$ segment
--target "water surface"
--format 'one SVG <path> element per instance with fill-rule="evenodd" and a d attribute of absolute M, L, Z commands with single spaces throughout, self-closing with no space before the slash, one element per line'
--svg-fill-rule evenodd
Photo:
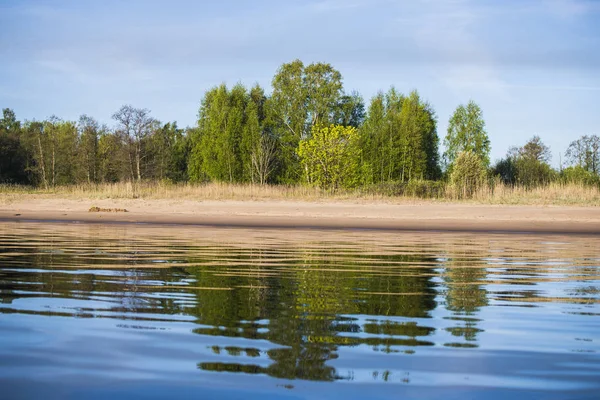
<path fill-rule="evenodd" d="M 593 236 L 496 235 L 441 233 L 302 230 L 268 230 L 120 225 L 1 223 L 0 230 L 0 385 L 3 398 L 332 398 L 466 398 L 504 398 L 509 395 L 524 398 L 597 398 L 600 388 L 600 240 Z"/>

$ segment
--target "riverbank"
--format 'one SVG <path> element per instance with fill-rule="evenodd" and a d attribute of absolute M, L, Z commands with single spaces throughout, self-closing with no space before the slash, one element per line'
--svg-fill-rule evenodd
<path fill-rule="evenodd" d="M 73 199 L 30 196 L 17 198 L 0 204 L 0 221 L 54 221 L 96 223 L 135 223 L 274 228 L 368 229 L 389 230 L 413 230 L 544 233 L 600 234 L 600 207 L 545 206 L 518 206 L 416 201 L 399 204 L 363 200 L 351 201 L 308 201 L 262 200 L 258 201 L 212 200 L 205 201 L 164 199 Z M 100 210 L 118 209 L 121 211 L 89 211 L 93 207 Z"/>

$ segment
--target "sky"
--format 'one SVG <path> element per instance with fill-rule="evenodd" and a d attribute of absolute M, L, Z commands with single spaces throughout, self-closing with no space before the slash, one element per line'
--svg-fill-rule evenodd
<path fill-rule="evenodd" d="M 271 80 L 280 65 L 298 58 L 305 63 L 328 62 L 341 72 L 345 90 L 361 92 L 367 104 L 372 96 L 393 86 L 405 94 L 415 89 L 437 112 L 439 137 L 443 140 L 451 114 L 458 105 L 474 100 L 482 109 L 492 147 L 491 160 L 503 158 L 510 146 L 520 146 L 536 134 L 553 150 L 552 164 L 556 167 L 570 142 L 586 134 L 600 134 L 600 0 L 274 0 L 166 1 L 150 0 L 56 1 L 0 0 L 0 108 L 13 108 L 19 120 L 43 119 L 55 115 L 66 120 L 77 120 L 84 113 L 112 126 L 111 115 L 124 104 L 150 109 L 155 119 L 178 122 L 179 127 L 195 126 L 200 103 L 205 91 L 220 83 L 252 85 L 258 83 L 271 92 Z"/>

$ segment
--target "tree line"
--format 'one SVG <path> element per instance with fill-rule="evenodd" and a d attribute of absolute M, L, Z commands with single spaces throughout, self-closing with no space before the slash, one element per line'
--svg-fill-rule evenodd
<path fill-rule="evenodd" d="M 239 83 L 230 88 L 223 84 L 206 91 L 200 103 L 197 126 L 180 129 L 175 122 L 164 123 L 152 117 L 149 110 L 125 105 L 113 114 L 110 127 L 84 114 L 77 121 L 64 121 L 54 116 L 42 121 L 18 121 L 12 109 L 4 108 L 0 123 L 0 182 L 48 187 L 69 184 L 151 180 L 272 184 L 309 184 L 331 189 L 419 181 L 447 181 L 477 186 L 491 177 L 512 185 L 539 186 L 559 179 L 594 184 L 600 183 L 600 139 L 596 135 L 584 136 L 572 142 L 564 154 L 568 167 L 557 171 L 550 166 L 550 150 L 536 135 L 521 147 L 512 147 L 504 158 L 490 166 L 490 143 L 481 108 L 473 101 L 457 107 L 450 119 L 444 142 L 446 151 L 440 155 L 436 113 L 431 105 L 422 99 L 417 91 L 404 95 L 392 87 L 386 92 L 378 92 L 366 105 L 360 93 L 345 91 L 341 73 L 327 63 L 304 64 L 299 59 L 280 66 L 273 78 L 270 95 L 259 84 L 249 88 Z"/>

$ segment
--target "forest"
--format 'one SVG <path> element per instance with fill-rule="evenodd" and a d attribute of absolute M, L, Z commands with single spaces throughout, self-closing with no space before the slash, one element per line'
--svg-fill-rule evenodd
<path fill-rule="evenodd" d="M 587 134 L 572 141 L 568 148 L 561 151 L 564 157 L 558 170 L 551 167 L 551 151 L 538 136 L 532 136 L 526 143 L 510 148 L 504 158 L 491 164 L 489 139 L 482 110 L 473 100 L 458 106 L 450 118 L 443 140 L 445 152 L 441 153 L 435 109 L 416 90 L 404 95 L 393 88 L 376 94 L 367 104 L 359 93 L 344 90 L 342 74 L 328 63 L 305 64 L 298 59 L 280 66 L 273 78 L 269 93 L 257 84 L 249 88 L 240 83 L 232 87 L 222 84 L 207 91 L 200 102 L 196 126 L 181 129 L 176 122 L 160 122 L 146 109 L 124 105 L 112 115 L 112 125 L 102 124 L 91 116 L 83 115 L 76 121 L 66 121 L 54 116 L 43 120 L 19 121 L 11 108 L 4 108 L 0 122 L 0 184 L 35 186 L 46 189 L 62 185 L 152 181 L 205 183 L 217 182 L 265 185 L 308 185 L 330 190 L 411 185 L 416 182 L 430 192 L 449 185 L 460 187 L 465 197 L 483 185 L 500 183 L 532 188 L 556 182 L 600 186 L 600 137 Z"/>

